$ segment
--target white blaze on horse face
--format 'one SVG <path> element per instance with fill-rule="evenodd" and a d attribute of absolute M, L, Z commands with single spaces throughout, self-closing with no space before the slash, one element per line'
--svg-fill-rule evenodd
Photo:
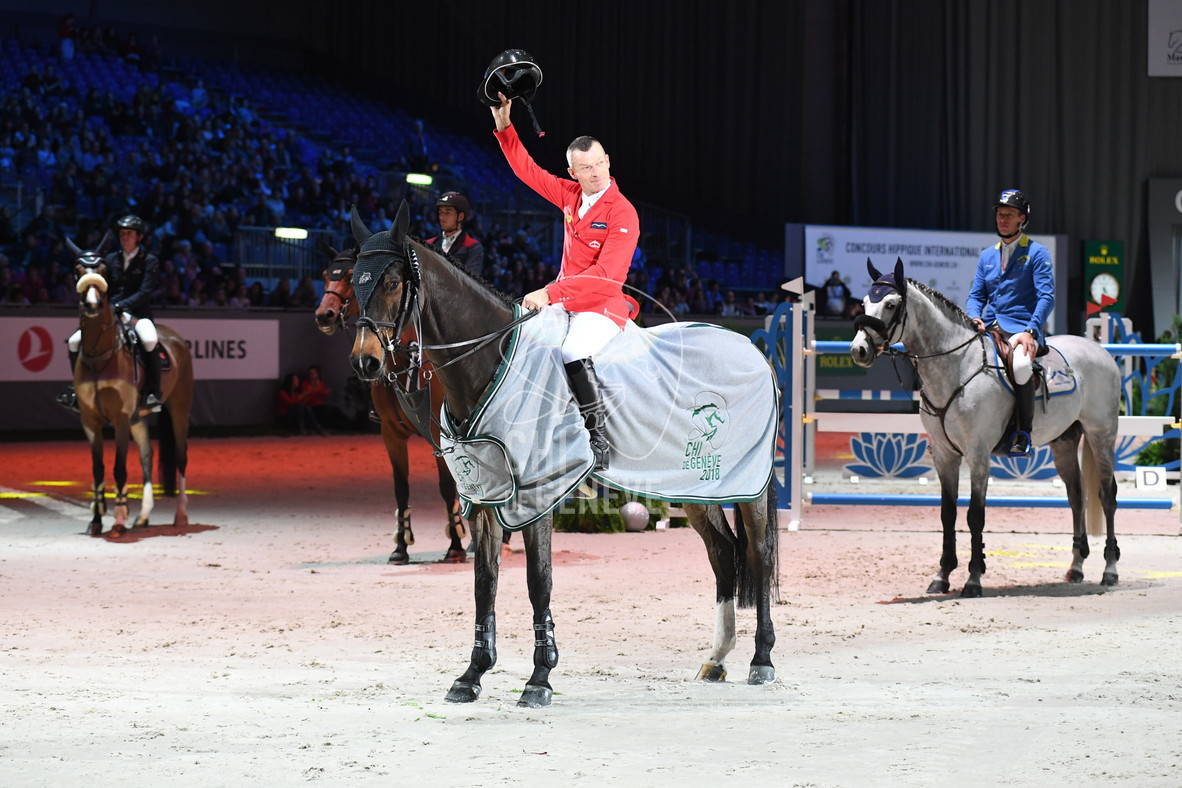
<path fill-rule="evenodd" d="M 851 344 L 851 357 L 855 364 L 864 367 L 871 366 L 883 348 L 898 339 L 880 335 L 871 329 L 862 328 L 857 332 Z M 863 311 L 867 316 L 876 318 L 892 328 L 896 320 L 896 311 L 902 302 L 901 296 L 896 293 L 891 293 L 877 302 L 871 302 L 869 295 L 863 298 Z"/>
<path fill-rule="evenodd" d="M 92 286 L 87 289 L 85 301 L 88 306 L 96 307 L 100 304 L 100 299 L 97 287 Z"/>

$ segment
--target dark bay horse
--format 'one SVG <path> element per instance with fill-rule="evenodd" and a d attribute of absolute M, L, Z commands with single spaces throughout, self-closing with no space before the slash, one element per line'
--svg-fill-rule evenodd
<path fill-rule="evenodd" d="M 398 402 L 387 378 L 371 382 L 371 397 L 375 411 L 380 419 L 381 435 L 392 467 L 396 505 L 395 547 L 388 560 L 392 564 L 409 564 L 408 547 L 414 544 L 409 497 L 409 475 L 408 440 L 418 433 Z M 341 252 L 329 247 L 333 259 L 324 272 L 325 292 L 315 312 L 316 324 L 323 333 L 331 335 L 358 314 L 351 279 L 357 250 Z M 462 542 L 465 530 L 454 480 L 444 461 L 436 456 L 440 493 L 448 513 L 448 520 L 445 531 L 451 542 L 443 559 L 447 562 L 463 562 L 466 558 Z M 443 402 L 442 387 L 432 387 L 432 410 L 437 414 Z M 405 370 L 401 364 L 391 371 L 397 375 Z M 436 426 L 434 440 L 438 443 L 438 431 Z"/>
<path fill-rule="evenodd" d="M 84 432 L 91 445 L 93 477 L 92 519 L 87 533 L 92 536 L 102 535 L 102 517 L 106 512 L 102 426 L 112 424 L 115 437 L 115 520 L 111 534 L 123 534 L 129 513 L 126 458 L 130 436 L 138 446 L 143 479 L 142 510 L 131 527 L 147 527 L 154 502 L 152 483 L 152 449 L 146 417 L 150 415 L 139 407 L 141 373 L 137 356 L 139 349 L 131 344 L 122 322 L 109 302 L 106 265 L 97 251 L 82 251 L 70 241 L 69 246 L 77 256 L 76 273 L 82 341 L 73 377 Z M 159 343 L 153 353 L 165 349 L 171 364 L 161 375 L 161 391 L 164 403 L 160 421 L 161 466 L 175 467 L 178 475 L 175 526 L 188 525 L 185 483 L 188 429 L 194 389 L 192 360 L 187 344 L 173 329 L 157 324 Z"/>
<path fill-rule="evenodd" d="M 435 251 L 407 237 L 407 207 L 403 204 L 390 231 L 371 232 L 353 211 L 352 224 L 372 291 L 368 304 L 363 304 L 351 360 L 361 379 L 380 380 L 392 364 L 388 350 L 405 318 L 416 314 L 421 325 L 420 342 L 446 392 L 447 410 L 456 421 L 470 417 L 502 360 L 498 341 L 473 346 L 471 339 L 501 335 L 514 321 L 514 305 Z M 713 681 L 725 679 L 724 658 L 736 645 L 735 602 L 756 608 L 755 650 L 747 681 L 757 685 L 775 679 L 770 654 L 775 641 L 770 606 L 778 587 L 778 547 L 774 494 L 771 488 L 755 501 L 737 505 L 734 531 L 719 505 L 684 504 L 690 523 L 704 541 L 716 581 L 716 624 L 712 651 L 697 677 Z M 482 676 L 496 663 L 495 605 L 501 552 L 499 528 L 491 509 L 476 505 L 472 519 L 476 540 L 475 577 L 475 641 L 468 668 L 453 682 L 446 699 L 455 702 L 472 702 L 480 696 Z M 548 515 L 523 530 L 527 562 L 526 580 L 533 613 L 534 668 L 517 705 L 531 707 L 548 706 L 553 696 L 548 676 L 559 660 L 550 605 L 552 585 L 552 521 Z"/>

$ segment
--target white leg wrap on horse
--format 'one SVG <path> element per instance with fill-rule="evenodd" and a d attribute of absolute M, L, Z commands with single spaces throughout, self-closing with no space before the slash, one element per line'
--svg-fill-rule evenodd
<path fill-rule="evenodd" d="M 722 664 L 727 656 L 736 647 L 735 608 L 734 599 L 719 601 L 716 605 L 716 621 L 713 647 L 710 660 L 717 664 Z"/>
<path fill-rule="evenodd" d="M 150 480 L 144 482 L 143 489 L 141 511 L 141 516 L 147 519 L 154 507 L 154 493 Z"/>
<path fill-rule="evenodd" d="M 146 351 L 151 351 L 156 347 L 158 340 L 158 335 L 155 327 L 151 320 L 145 318 L 141 318 L 135 322 L 134 329 Z M 128 317 L 125 312 L 125 319 Z"/>
<path fill-rule="evenodd" d="M 80 328 L 71 334 L 67 341 L 68 350 L 72 353 L 78 353 L 81 344 L 82 332 Z"/>
<path fill-rule="evenodd" d="M 1020 385 L 1024 385 L 1031 378 L 1032 372 L 1032 360 L 1027 354 L 1024 347 L 1019 344 L 1018 335 L 1015 335 L 1010 338 L 1009 343 L 1014 349 L 1012 359 L 1012 363 L 1015 381 Z"/>
<path fill-rule="evenodd" d="M 597 353 L 612 339 L 622 331 L 614 321 L 602 314 L 586 312 L 570 313 L 570 322 L 567 334 L 562 344 L 562 355 L 564 363 L 592 357 Z"/>

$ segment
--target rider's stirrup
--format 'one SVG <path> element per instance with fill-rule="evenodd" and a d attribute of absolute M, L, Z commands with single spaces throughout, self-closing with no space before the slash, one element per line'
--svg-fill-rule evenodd
<path fill-rule="evenodd" d="M 144 396 L 143 403 L 143 408 L 150 412 L 157 413 L 161 411 L 163 403 L 154 392 L 150 392 Z"/>
<path fill-rule="evenodd" d="M 77 396 L 75 389 L 71 386 L 57 395 L 56 402 L 63 407 L 76 413 L 80 413 Z"/>
<path fill-rule="evenodd" d="M 1029 433 L 1023 430 L 1018 430 L 1013 433 L 1008 454 L 1012 457 L 1023 457 L 1027 456 L 1031 453 L 1032 447 L 1031 438 Z"/>

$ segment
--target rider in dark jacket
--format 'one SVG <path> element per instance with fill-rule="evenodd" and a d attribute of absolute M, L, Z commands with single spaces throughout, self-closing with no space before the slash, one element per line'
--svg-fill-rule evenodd
<path fill-rule="evenodd" d="M 425 243 L 429 247 L 449 254 L 468 272 L 477 276 L 483 276 L 484 247 L 464 229 L 464 224 L 472 215 L 471 207 L 466 197 L 459 192 L 449 191 L 440 196 L 436 205 L 441 232 L 439 236 L 428 238 Z"/>

